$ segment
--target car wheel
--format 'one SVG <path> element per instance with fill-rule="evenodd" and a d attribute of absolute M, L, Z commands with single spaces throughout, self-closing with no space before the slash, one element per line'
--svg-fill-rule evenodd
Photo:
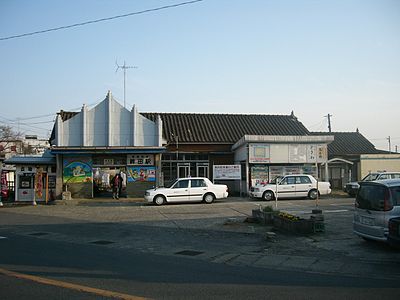
<path fill-rule="evenodd" d="M 267 191 L 263 193 L 263 197 L 262 198 L 267 201 L 270 201 L 274 199 L 274 195 L 272 191 Z"/>
<path fill-rule="evenodd" d="M 209 193 L 205 195 L 203 199 L 205 203 L 209 204 L 213 203 L 214 199 L 215 201 L 215 196 L 213 194 Z"/>
<path fill-rule="evenodd" d="M 161 195 L 157 195 L 154 199 L 153 202 L 157 205 L 159 206 L 164 204 L 165 202 L 165 197 Z"/>
<path fill-rule="evenodd" d="M 314 200 L 316 199 L 318 194 L 316 193 L 318 193 L 317 190 L 311 190 L 308 195 L 309 199 Z"/>

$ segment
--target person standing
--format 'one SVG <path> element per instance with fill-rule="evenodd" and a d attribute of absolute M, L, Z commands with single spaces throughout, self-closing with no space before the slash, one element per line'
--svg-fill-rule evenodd
<path fill-rule="evenodd" d="M 122 183 L 123 179 L 119 172 L 113 178 L 111 182 L 112 183 L 113 195 L 113 199 L 119 199 L 120 194 L 122 187 Z"/>

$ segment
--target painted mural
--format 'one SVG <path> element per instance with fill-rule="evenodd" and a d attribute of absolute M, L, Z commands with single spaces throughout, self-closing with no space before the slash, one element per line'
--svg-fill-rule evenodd
<path fill-rule="evenodd" d="M 76 157 L 72 158 L 64 158 L 63 165 L 63 183 L 77 183 L 92 182 L 92 162 L 90 158 L 84 157 Z"/>
<path fill-rule="evenodd" d="M 138 181 L 143 182 L 155 182 L 155 176 L 156 172 L 155 167 L 134 166 L 130 166 L 129 168 L 128 166 L 128 182 L 134 182 Z"/>

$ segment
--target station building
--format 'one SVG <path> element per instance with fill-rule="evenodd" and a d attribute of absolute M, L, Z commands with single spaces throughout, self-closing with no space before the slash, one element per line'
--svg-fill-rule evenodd
<path fill-rule="evenodd" d="M 327 145 L 333 141 L 333 136 L 313 136 L 293 114 L 287 115 L 202 114 L 198 113 L 139 113 L 135 106 L 130 111 L 117 102 L 108 91 L 106 98 L 91 110 L 84 105 L 80 112 L 70 112 L 60 111 L 57 116 L 51 140 L 51 152 L 56 156 L 57 168 L 56 190 L 59 197 L 66 189 L 76 198 L 90 198 L 108 195 L 111 177 L 120 172 L 124 178 L 126 197 L 142 197 L 146 189 L 167 184 L 179 177 L 202 176 L 215 180 L 212 167 L 240 165 L 241 176 L 235 180 L 226 180 L 232 194 L 246 194 L 252 184 L 269 181 L 273 176 L 295 173 L 304 173 L 322 177 L 319 166 L 327 161 Z"/>
<path fill-rule="evenodd" d="M 69 191 L 74 198 L 110 197 L 110 181 L 117 172 L 124 177 L 123 196 L 132 197 L 143 197 L 145 190 L 153 187 L 166 185 L 177 178 L 201 176 L 229 186 L 230 194 L 246 196 L 251 185 L 270 181 L 274 176 L 298 173 L 310 174 L 321 180 L 329 180 L 332 173 L 328 163 L 344 163 L 343 167 L 350 168 L 346 159 L 335 160 L 331 152 L 337 134 L 310 132 L 297 118 L 293 112 L 287 115 L 243 114 L 164 113 L 139 112 L 135 106 L 129 111 L 113 98 L 109 91 L 104 100 L 90 110 L 85 104 L 79 112 L 60 111 L 57 116 L 50 141 L 53 160 L 47 169 L 52 171 L 49 175 L 51 186 L 56 198 L 61 198 L 63 191 Z M 240 175 L 233 180 L 216 178 L 214 168 L 222 166 L 229 168 L 239 166 Z"/>

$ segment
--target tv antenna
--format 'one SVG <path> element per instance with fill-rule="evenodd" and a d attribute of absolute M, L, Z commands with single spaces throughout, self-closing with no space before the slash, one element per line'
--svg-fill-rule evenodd
<path fill-rule="evenodd" d="M 125 60 L 124 63 L 122 66 L 118 64 L 117 59 L 116 61 L 116 65 L 117 67 L 115 72 L 117 73 L 119 69 L 123 69 L 124 75 L 124 108 L 126 108 L 126 70 L 129 69 L 135 69 L 139 67 L 135 66 L 127 66 Z"/>

